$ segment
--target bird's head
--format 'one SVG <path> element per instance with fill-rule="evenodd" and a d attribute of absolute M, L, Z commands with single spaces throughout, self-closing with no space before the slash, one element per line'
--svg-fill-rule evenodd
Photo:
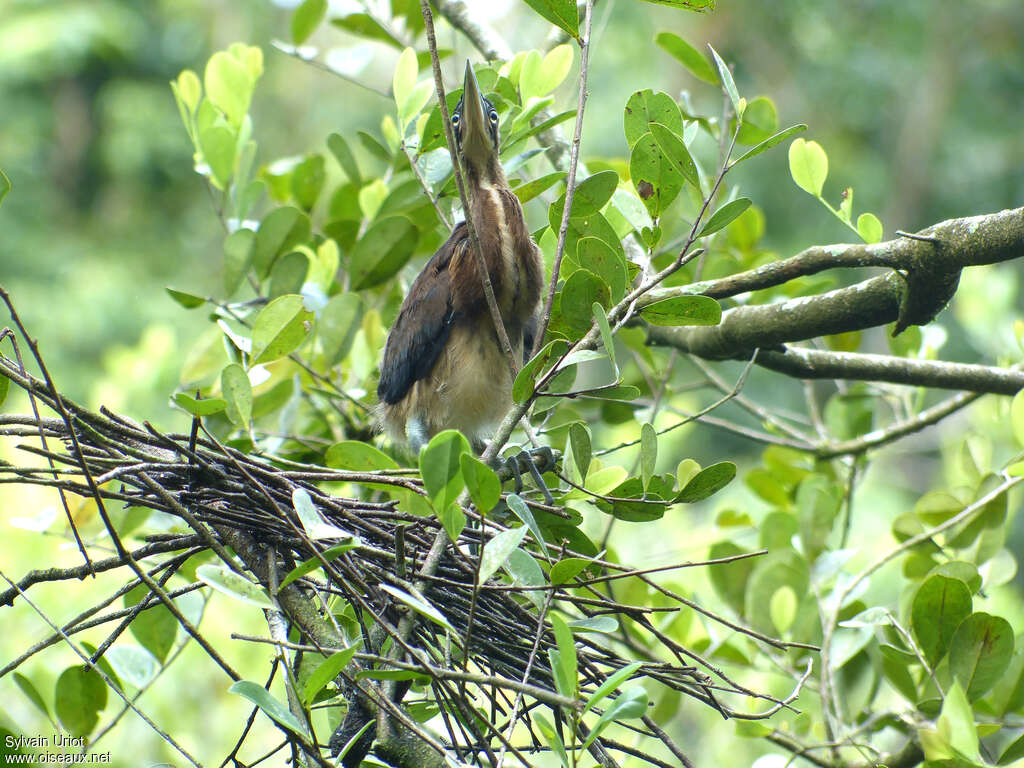
<path fill-rule="evenodd" d="M 493 183 L 504 179 L 498 153 L 499 141 L 498 127 L 499 119 L 493 104 L 481 94 L 473 69 L 467 60 L 463 93 L 450 117 L 458 151 L 471 182 L 480 185 Z"/>

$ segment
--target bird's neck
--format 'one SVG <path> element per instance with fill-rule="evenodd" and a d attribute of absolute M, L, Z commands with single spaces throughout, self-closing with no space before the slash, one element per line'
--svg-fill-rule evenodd
<path fill-rule="evenodd" d="M 471 199 L 482 194 L 487 195 L 491 189 L 508 189 L 508 183 L 500 162 L 496 156 L 488 158 L 487 162 L 483 164 L 467 163 L 465 168 L 467 191 Z"/>

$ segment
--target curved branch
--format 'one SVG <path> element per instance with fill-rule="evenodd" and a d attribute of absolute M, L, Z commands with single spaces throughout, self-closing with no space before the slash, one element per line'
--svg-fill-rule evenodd
<path fill-rule="evenodd" d="M 1012 395 L 1024 387 L 1024 371 L 981 365 L 916 359 L 876 354 L 813 350 L 805 348 L 787 347 L 784 352 L 761 350 L 756 362 L 769 369 L 802 379 L 834 379 L 861 380 L 969 391 L 967 392 Z"/>
<path fill-rule="evenodd" d="M 773 287 L 797 278 L 836 268 L 884 267 L 909 271 L 952 272 L 966 267 L 998 263 L 1024 255 L 1024 207 L 986 215 L 946 220 L 923 230 L 915 236 L 907 236 L 875 244 L 837 244 L 811 247 L 789 258 L 769 263 L 757 268 L 721 278 L 683 286 L 652 291 L 637 304 L 642 306 L 667 297 L 698 294 L 716 298 L 725 298 L 752 291 Z"/>
<path fill-rule="evenodd" d="M 758 364 L 795 377 L 868 380 L 1010 395 L 1024 388 L 1024 373 L 988 366 L 915 360 L 879 355 L 827 352 L 786 347 L 786 343 L 896 323 L 894 335 L 911 325 L 921 325 L 933 320 L 953 296 L 963 267 L 998 263 L 1024 256 L 1024 207 L 981 216 L 943 221 L 916 235 L 873 245 L 836 245 L 811 248 L 791 258 L 725 278 L 651 292 L 639 301 L 642 305 L 673 296 L 698 294 L 721 298 L 774 286 L 795 278 L 838 267 L 882 266 L 900 270 L 823 294 L 772 304 L 739 306 L 725 312 L 719 325 L 699 327 L 648 327 L 649 343 L 671 346 L 706 359 L 746 359 L 759 347 Z"/>

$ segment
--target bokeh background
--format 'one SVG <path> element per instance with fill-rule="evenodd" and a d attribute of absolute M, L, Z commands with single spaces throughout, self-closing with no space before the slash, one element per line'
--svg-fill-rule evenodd
<path fill-rule="evenodd" d="M 102 405 L 170 429 L 185 422 L 168 404 L 188 342 L 206 321 L 179 308 L 163 290 L 168 285 L 205 296 L 217 293 L 223 231 L 203 181 L 192 169 L 192 151 L 167 84 L 185 66 L 200 71 L 211 53 L 237 40 L 263 47 L 266 67 L 252 109 L 262 164 L 323 148 L 329 132 L 375 131 L 391 101 L 273 49 L 272 40 L 288 38 L 289 4 L 238 0 L 0 0 L 0 165 L 14 185 L 0 209 L 0 281 L 10 293 L 64 393 L 92 408 Z M 657 31 L 674 31 L 698 47 L 709 41 L 731 63 L 743 95 L 772 97 L 782 126 L 803 121 L 830 156 L 826 196 L 836 204 L 845 186 L 856 188 L 856 210 L 878 213 L 890 238 L 896 229 L 913 231 L 945 218 L 997 211 L 1024 202 L 1024 5 L 1017 0 L 979 0 L 969 3 L 796 0 L 784 3 L 720 0 L 714 13 L 697 15 L 632 0 L 602 0 L 596 10 L 588 108 L 582 150 L 584 160 L 623 157 L 622 108 L 632 91 L 648 87 L 678 95 L 684 89 L 704 107 L 718 99 L 652 42 Z M 247 710 L 201 656 L 185 650 L 176 686 L 159 684 L 139 702 L 157 720 L 174 730 L 204 763 L 225 755 Z M 947 359 L 990 362 L 1021 355 L 1011 330 L 1018 308 L 1019 264 L 966 272 L 955 305 L 941 317 Z M 849 240 L 843 226 L 789 180 L 784 151 L 771 152 L 739 169 L 735 180 L 766 214 L 765 246 L 785 256 L 811 244 Z M 33 567 L 73 564 L 77 558 L 62 534 L 42 536 L 11 525 L 11 517 L 31 516 L 54 501 L 39 492 L 0 490 L 0 571 L 14 579 Z M 359 81 L 387 90 L 398 51 L 324 26 L 310 42 L 334 52 Z M 474 3 L 514 50 L 545 47 L 551 29 L 521 2 Z M 120 729 L 106 738 L 116 764 L 138 766 L 138 759 L 178 761 L 131 714 Z M 0 665 L 45 633 L 45 625 L 24 605 L 0 610 Z M 8 726 L 25 733 L 50 730 L 8 679 L 0 681 L 0 704 Z M 701 716 L 695 723 L 706 755 L 731 755 L 740 764 L 731 727 Z M 46 692 L 61 668 L 75 660 L 69 651 L 54 651 L 22 669 Z M 473 50 L 449 29 L 440 43 L 456 52 L 445 64 L 450 83 Z M 229 647 L 228 656 L 254 680 L 266 674 L 265 655 Z M 208 620 L 225 632 L 254 630 L 237 624 L 228 601 L 214 597 Z M 59 589 L 39 589 L 40 602 L 52 616 L 70 616 L 76 611 Z M 574 106 L 573 76 L 557 91 L 556 108 Z M 897 473 L 932 471 L 912 458 Z M 355 3 L 331 2 L 332 14 L 352 10 Z M 81 600 L 105 586 L 82 584 Z M 757 744 L 741 742 L 754 758 Z"/>

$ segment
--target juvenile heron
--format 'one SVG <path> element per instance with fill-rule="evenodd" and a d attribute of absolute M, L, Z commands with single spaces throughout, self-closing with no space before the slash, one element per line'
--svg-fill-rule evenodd
<path fill-rule="evenodd" d="M 407 443 L 415 455 L 436 433 L 449 428 L 463 432 L 478 453 L 511 404 L 512 377 L 485 299 L 482 278 L 464 221 L 455 228 L 447 242 L 433 255 L 411 286 L 387 339 L 378 389 L 381 423 L 391 439 Z M 527 229 L 521 204 L 509 187 L 499 158 L 498 115 L 492 103 L 482 96 L 472 67 L 467 62 L 463 94 L 450 118 L 466 183 L 468 207 L 500 313 L 517 359 L 530 352 L 536 327 L 536 315 L 544 280 L 541 256 Z"/>

